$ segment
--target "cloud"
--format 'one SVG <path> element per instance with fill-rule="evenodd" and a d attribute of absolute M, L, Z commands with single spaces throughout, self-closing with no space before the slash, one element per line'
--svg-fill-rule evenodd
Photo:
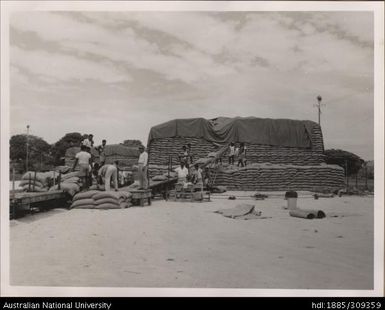
<path fill-rule="evenodd" d="M 88 79 L 96 79 L 103 82 L 111 83 L 130 80 L 129 76 L 120 72 L 109 65 L 101 63 L 95 63 L 70 56 L 56 53 L 49 53 L 42 50 L 33 50 L 27 51 L 17 47 L 12 47 L 10 51 L 11 59 L 11 63 L 20 67 L 36 75 L 40 76 L 44 79 L 54 79 L 62 81 L 74 80 L 78 80 L 82 81 Z"/>
<path fill-rule="evenodd" d="M 325 141 L 331 145 L 346 142 L 346 146 L 363 150 L 366 144 L 369 158 L 372 146 L 373 102 L 373 43 L 372 14 L 364 12 L 56 12 L 20 12 L 13 15 L 11 21 L 11 97 L 12 127 L 21 129 L 27 121 L 43 136 L 54 142 L 71 129 L 103 135 L 111 130 L 106 138 L 110 141 L 119 142 L 130 136 L 145 141 L 151 126 L 173 118 L 231 116 L 254 116 L 275 118 L 316 119 L 315 98 L 319 93 L 327 104 L 322 115 Z M 360 145 L 355 147 L 351 136 L 358 137 Z M 56 130 L 46 130 L 49 125 Z M 43 117 L 47 123 L 39 122 Z M 358 129 L 358 123 L 364 128 Z"/>
<path fill-rule="evenodd" d="M 102 57 L 107 61 L 123 63 L 128 68 L 132 67 L 154 71 L 165 76 L 168 80 L 178 79 L 188 83 L 198 80 L 203 76 L 213 74 L 214 76 L 226 71 L 223 65 L 210 63 L 210 58 L 201 53 L 195 52 L 194 54 L 179 46 L 174 46 L 176 55 L 162 53 L 157 45 L 140 38 L 135 31 L 128 27 L 115 31 L 111 31 L 98 25 L 81 22 L 74 18 L 57 14 L 47 13 L 38 13 L 29 15 L 24 19 L 20 16 L 12 18 L 12 26 L 20 31 L 33 31 L 44 40 L 60 42 L 62 49 L 68 52 L 79 55 L 93 55 Z M 187 55 L 181 54 L 181 49 L 184 50 Z M 213 70 L 207 70 L 209 64 Z M 205 70 L 198 69 L 205 65 Z M 41 27 L 44 23 L 45 27 Z"/>

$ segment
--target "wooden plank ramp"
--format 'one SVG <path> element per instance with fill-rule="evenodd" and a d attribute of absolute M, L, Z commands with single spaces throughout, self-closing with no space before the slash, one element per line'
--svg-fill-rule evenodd
<path fill-rule="evenodd" d="M 39 192 L 10 192 L 9 200 L 10 202 L 10 217 L 15 219 L 17 212 L 24 210 L 24 211 L 28 210 L 31 212 L 34 207 L 38 208 L 44 206 L 45 203 L 50 202 L 58 202 L 68 198 L 68 194 L 60 189 L 55 191 Z"/>
<path fill-rule="evenodd" d="M 48 201 L 51 200 L 62 199 L 66 197 L 66 193 L 61 190 L 56 190 L 58 191 L 36 192 L 18 192 L 14 193 L 10 192 L 10 199 L 11 203 L 15 203 L 24 205 L 29 204 Z"/>

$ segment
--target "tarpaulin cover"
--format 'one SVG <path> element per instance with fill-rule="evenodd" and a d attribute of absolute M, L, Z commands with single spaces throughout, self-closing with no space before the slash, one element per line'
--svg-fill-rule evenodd
<path fill-rule="evenodd" d="M 255 144 L 273 145 L 304 148 L 311 148 L 312 144 L 312 137 L 311 135 L 313 127 L 318 125 L 311 121 L 304 121 L 284 119 L 265 119 L 253 117 L 240 117 L 232 118 L 221 117 L 211 120 L 207 120 L 203 118 L 181 119 L 174 120 L 152 127 L 149 134 L 148 145 L 152 140 L 161 138 L 182 137 L 188 137 L 203 138 L 209 141 L 220 144 L 234 142 L 241 142 Z"/>

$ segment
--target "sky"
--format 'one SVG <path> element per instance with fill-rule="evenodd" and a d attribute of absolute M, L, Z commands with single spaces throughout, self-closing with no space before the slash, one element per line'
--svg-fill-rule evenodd
<path fill-rule="evenodd" d="M 108 12 L 13 12 L 10 22 L 10 87 L 11 135 L 25 133 L 29 124 L 31 133 L 53 144 L 68 132 L 92 133 L 97 144 L 106 138 L 109 143 L 120 143 L 127 139 L 140 139 L 145 144 L 151 127 L 175 118 L 252 116 L 264 118 L 283 118 L 318 121 L 317 96 L 322 95 L 321 125 L 326 149 L 337 148 L 352 152 L 367 160 L 373 159 L 374 136 L 373 70 L 373 12 L 260 12 L 256 11 L 236 12 L 152 12 L 138 11 Z"/>

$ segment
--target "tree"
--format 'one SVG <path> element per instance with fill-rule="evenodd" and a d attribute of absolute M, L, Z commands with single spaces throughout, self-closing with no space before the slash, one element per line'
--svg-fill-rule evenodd
<path fill-rule="evenodd" d="M 130 147 L 138 147 L 143 146 L 142 142 L 139 140 L 124 140 L 123 145 Z"/>
<path fill-rule="evenodd" d="M 355 175 L 360 169 L 364 163 L 364 160 L 362 159 L 357 155 L 343 150 L 337 149 L 331 149 L 329 150 L 325 150 L 324 154 L 326 155 L 325 160 L 327 164 L 336 164 L 344 168 L 346 174 L 346 164 L 347 166 L 347 174 L 348 176 Z"/>
<path fill-rule="evenodd" d="M 26 168 L 27 144 L 27 138 L 28 140 L 28 162 L 29 160 L 28 169 L 39 169 L 44 164 L 52 164 L 51 150 L 51 146 L 46 141 L 41 138 L 36 136 L 23 134 L 11 136 L 10 143 L 10 159 L 14 162 L 18 163 L 22 163 L 25 170 Z"/>
<path fill-rule="evenodd" d="M 76 146 L 80 146 L 81 141 L 83 140 L 83 136 L 79 133 L 78 132 L 74 132 L 72 133 L 68 133 L 64 136 L 52 146 L 52 151 L 54 159 L 56 165 L 61 165 L 62 163 L 62 159 L 65 155 L 66 150 L 71 147 Z"/>

